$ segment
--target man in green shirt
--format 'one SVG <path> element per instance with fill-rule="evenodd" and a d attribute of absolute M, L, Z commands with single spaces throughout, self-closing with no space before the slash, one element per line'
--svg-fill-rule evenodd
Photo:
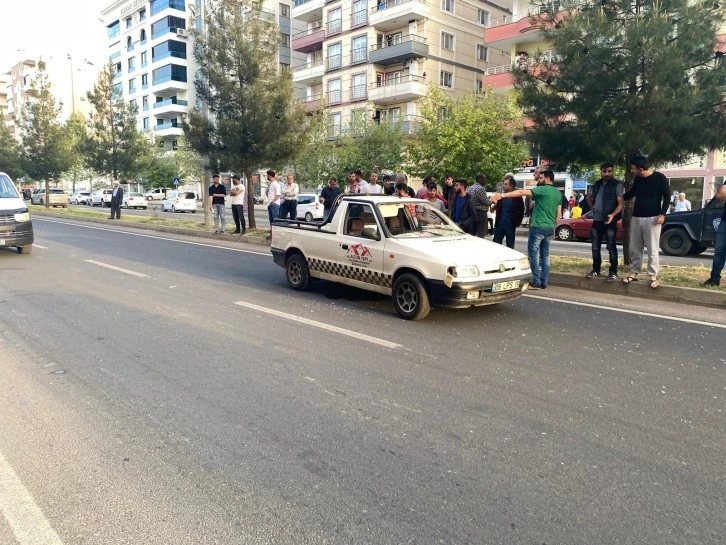
<path fill-rule="evenodd" d="M 497 193 L 491 198 L 495 202 L 503 198 L 521 198 L 527 196 L 532 198 L 535 204 L 532 213 L 528 242 L 528 255 L 533 276 L 529 289 L 545 289 L 549 280 L 550 258 L 550 242 L 553 237 L 556 222 L 561 216 L 562 193 L 554 185 L 554 173 L 550 169 L 542 172 L 544 184 L 530 189 L 523 189 L 505 193 Z"/>

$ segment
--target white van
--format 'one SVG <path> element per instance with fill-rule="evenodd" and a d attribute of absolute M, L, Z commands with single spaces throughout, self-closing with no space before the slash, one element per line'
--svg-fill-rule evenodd
<path fill-rule="evenodd" d="M 31 218 L 27 207 L 11 179 L 7 174 L 0 172 L 0 247 L 17 247 L 18 253 L 27 254 L 31 253 L 34 236 Z"/>

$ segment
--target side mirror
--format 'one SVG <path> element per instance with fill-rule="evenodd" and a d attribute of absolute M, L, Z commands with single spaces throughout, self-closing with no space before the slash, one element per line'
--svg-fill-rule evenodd
<path fill-rule="evenodd" d="M 380 237 L 376 228 L 372 228 L 368 227 L 363 229 L 361 232 L 361 237 L 365 238 L 378 241 Z"/>

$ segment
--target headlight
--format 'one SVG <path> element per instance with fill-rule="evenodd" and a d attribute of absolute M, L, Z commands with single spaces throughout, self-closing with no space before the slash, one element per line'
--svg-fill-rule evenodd
<path fill-rule="evenodd" d="M 459 278 L 475 277 L 479 276 L 479 270 L 477 266 L 472 265 L 468 266 L 450 267 L 449 270 L 449 274 L 454 277 Z"/>
<path fill-rule="evenodd" d="M 30 214 L 27 210 L 26 212 L 16 213 L 14 214 L 14 218 L 15 222 L 21 223 L 22 222 L 26 222 L 30 221 Z"/>
<path fill-rule="evenodd" d="M 523 258 L 519 260 L 519 266 L 521 270 L 528 270 L 532 267 L 530 267 L 529 259 L 527 258 Z"/>

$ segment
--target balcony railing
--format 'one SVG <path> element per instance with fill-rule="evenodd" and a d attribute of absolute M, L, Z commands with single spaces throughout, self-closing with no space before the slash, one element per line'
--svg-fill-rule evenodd
<path fill-rule="evenodd" d="M 319 32 L 323 30 L 322 21 L 318 21 L 312 25 L 318 24 L 318 26 L 314 26 L 312 27 L 297 33 L 292 36 L 293 40 Z"/>
<path fill-rule="evenodd" d="M 342 19 L 336 19 L 328 22 L 326 30 L 326 36 L 330 36 L 336 34 L 342 33 Z"/>
<path fill-rule="evenodd" d="M 342 64 L 342 55 L 336 55 L 326 58 L 326 69 L 329 70 L 337 69 L 341 68 Z"/>
<path fill-rule="evenodd" d="M 330 139 L 339 138 L 341 135 L 341 125 L 339 124 L 335 124 L 333 125 L 329 125 L 328 128 L 328 138 Z"/>
<path fill-rule="evenodd" d="M 360 10 L 351 14 L 351 27 L 354 28 L 360 26 L 366 25 L 368 18 L 368 14 L 366 10 Z"/>
<path fill-rule="evenodd" d="M 151 4 L 151 16 L 155 15 L 165 9 L 170 8 L 182 11 L 185 11 L 184 1 L 180 0 L 157 0 Z"/>
<path fill-rule="evenodd" d="M 544 13 L 546 12 L 548 8 L 541 6 L 537 6 L 530 8 L 519 14 L 515 15 L 509 15 L 499 18 L 490 20 L 490 21 L 486 28 L 491 28 L 505 25 L 517 22 L 523 19 Z M 555 11 L 558 11 L 562 8 L 558 2 L 554 4 Z"/>
<path fill-rule="evenodd" d="M 323 65 L 323 59 L 315 59 L 317 60 L 310 61 L 304 64 L 298 65 L 293 68 L 293 73 L 298 72 L 303 70 L 307 70 L 315 67 Z"/>
<path fill-rule="evenodd" d="M 397 78 L 392 78 L 388 80 L 384 81 L 379 81 L 371 83 L 371 87 L 379 88 L 388 87 L 408 82 L 415 82 L 426 83 L 426 78 L 423 76 L 410 75 Z"/>
<path fill-rule="evenodd" d="M 329 90 L 327 96 L 327 103 L 330 104 L 336 104 L 341 102 L 341 91 L 339 90 Z"/>
<path fill-rule="evenodd" d="M 353 50 L 351 54 L 351 63 L 353 64 L 362 63 L 367 61 L 367 48 L 359 48 Z"/>
<path fill-rule="evenodd" d="M 352 87 L 351 92 L 351 100 L 358 100 L 365 99 L 367 95 L 367 86 L 364 84 L 360 85 L 356 85 Z"/>
<path fill-rule="evenodd" d="M 389 8 L 415 1 L 425 5 L 428 3 L 424 0 L 388 0 L 386 1 L 379 1 L 375 6 L 371 8 L 371 12 L 374 13 Z"/>
<path fill-rule="evenodd" d="M 174 128 L 178 128 L 178 123 L 174 122 L 170 122 L 168 123 L 158 124 L 154 126 L 154 131 L 159 131 Z"/>
<path fill-rule="evenodd" d="M 174 51 L 166 51 L 168 52 L 157 55 L 152 58 L 152 62 L 156 62 L 167 58 L 172 57 L 183 59 L 187 59 L 186 53 Z"/>
<path fill-rule="evenodd" d="M 424 44 L 426 44 L 426 38 L 420 36 L 414 35 L 403 36 L 401 39 L 394 39 L 392 36 L 382 42 L 371 45 L 371 50 L 378 50 L 410 42 L 414 42 Z"/>
<path fill-rule="evenodd" d="M 484 74 L 486 76 L 494 75 L 512 72 L 515 69 L 525 70 L 534 65 L 534 58 L 528 58 L 525 60 L 519 60 L 511 64 L 492 67 L 485 69 Z M 547 50 L 542 52 L 541 51 L 542 59 L 549 62 L 553 62 L 557 60 L 557 55 L 555 50 Z"/>
<path fill-rule="evenodd" d="M 153 108 L 159 108 L 175 104 L 182 106 L 188 106 L 188 101 L 184 100 L 168 99 L 166 100 L 154 103 Z"/>

